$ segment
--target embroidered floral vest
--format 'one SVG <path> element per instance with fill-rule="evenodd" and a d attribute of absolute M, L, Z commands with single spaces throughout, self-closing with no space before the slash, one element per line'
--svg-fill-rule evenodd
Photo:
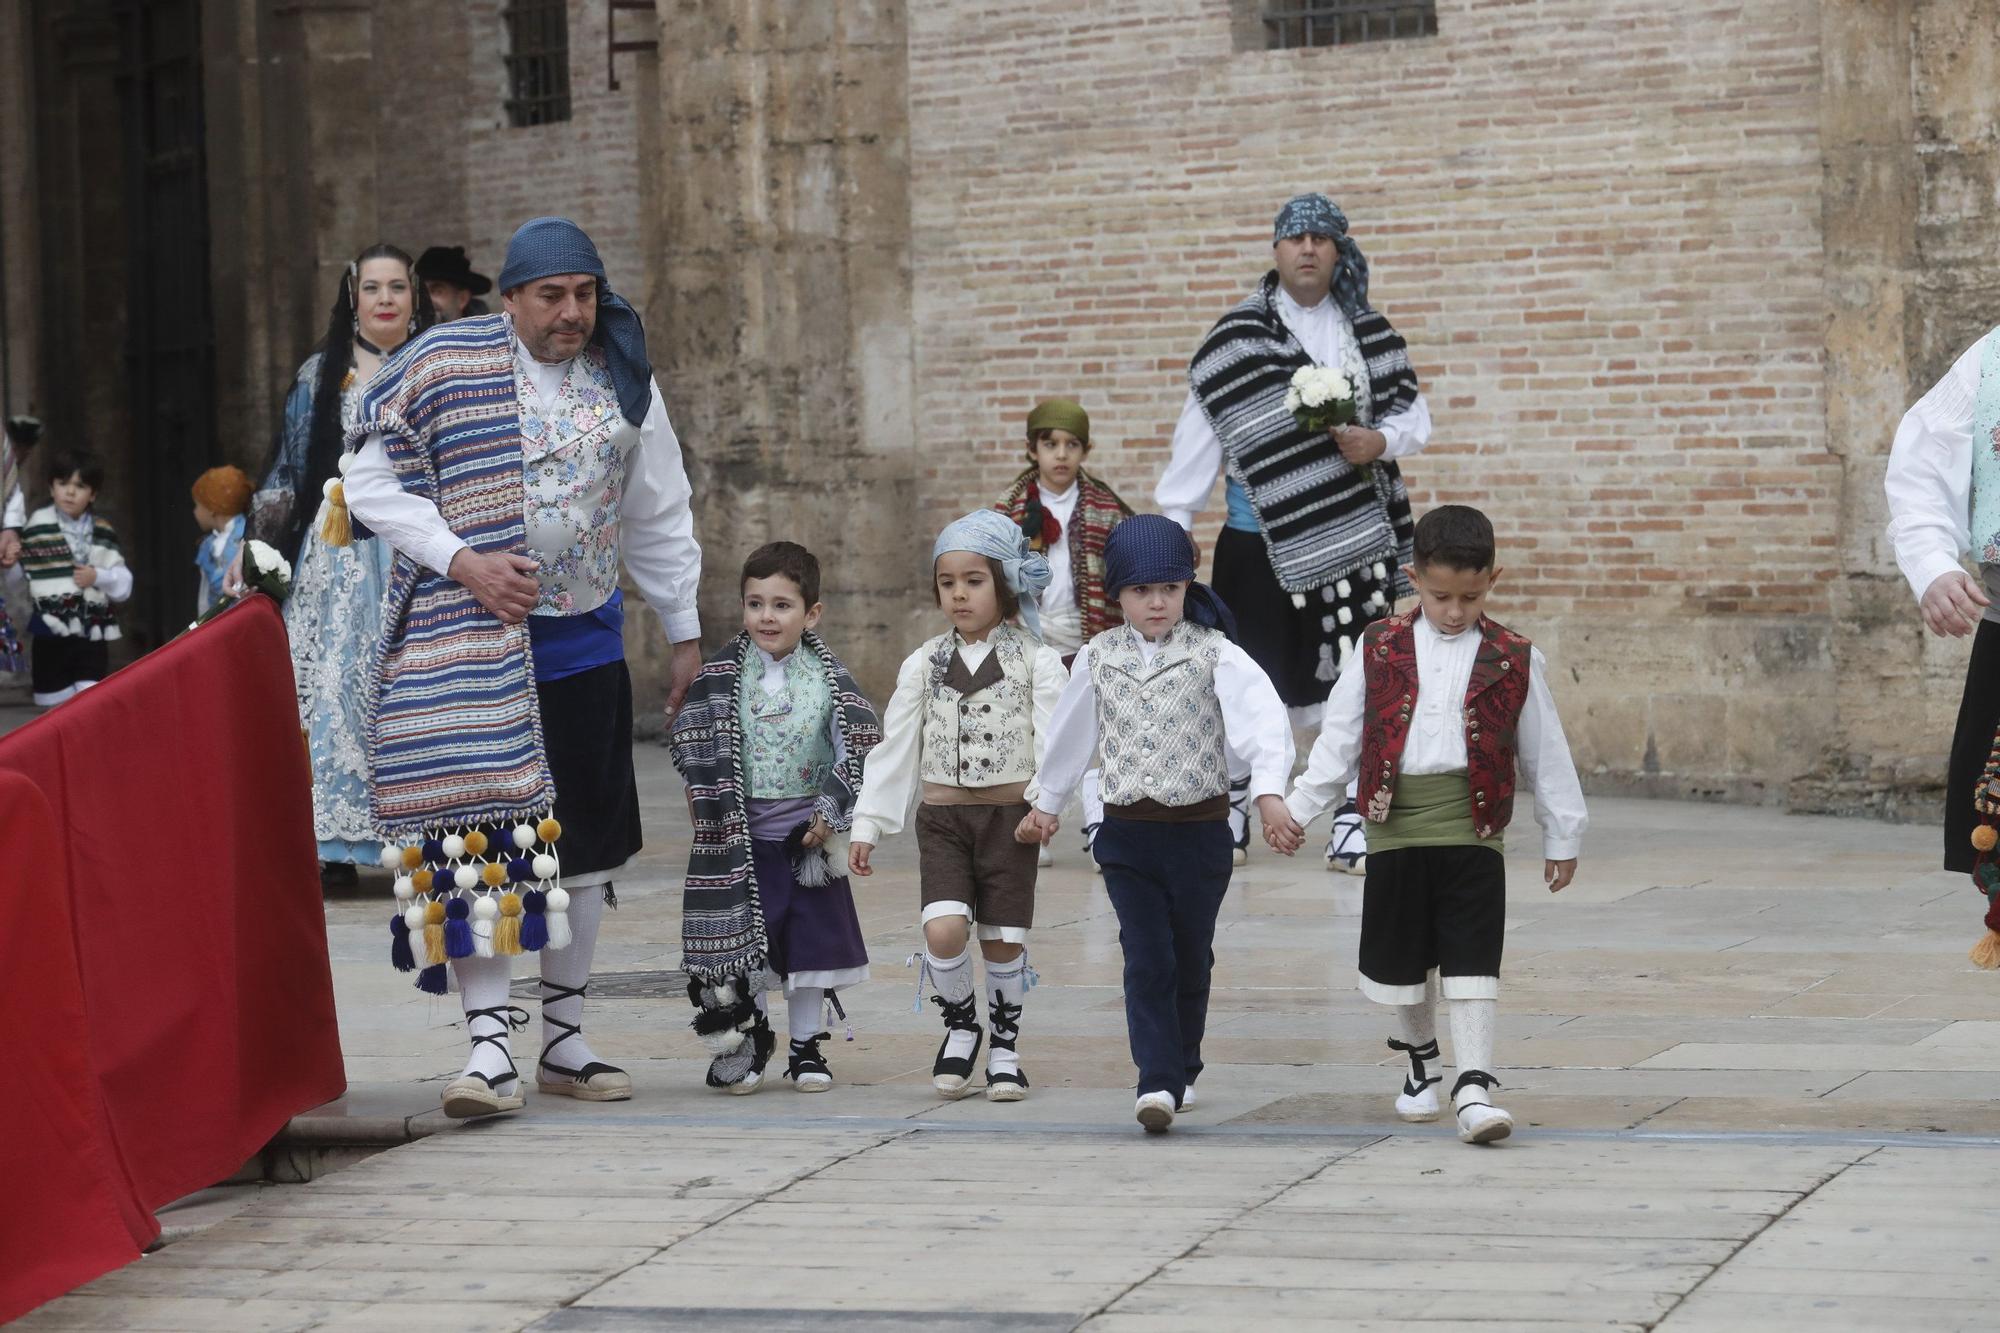
<path fill-rule="evenodd" d="M 1002 623 L 989 634 L 991 648 L 977 670 L 968 670 L 957 650 L 960 641 L 955 631 L 927 643 L 931 666 L 925 698 L 920 775 L 925 782 L 964 787 L 987 787 L 1028 781 L 1035 773 L 1033 722 L 1033 662 L 1037 642 L 1023 631 Z"/>
<path fill-rule="evenodd" d="M 784 660 L 784 687 L 774 695 L 762 688 L 763 658 L 753 652 L 738 684 L 738 708 L 746 797 L 761 800 L 817 797 L 836 759 L 829 729 L 832 711 L 832 692 L 824 670 L 809 651 L 795 650 Z"/>
<path fill-rule="evenodd" d="M 1130 805 L 1149 798 L 1165 806 L 1189 806 L 1228 792 L 1225 728 L 1213 677 L 1225 637 L 1218 631 L 1184 620 L 1175 626 L 1147 664 L 1138 631 L 1124 624 L 1092 640 L 1090 658 L 1103 762 L 1102 798 L 1109 805 Z"/>
<path fill-rule="evenodd" d="M 1516 728 L 1530 688 L 1531 642 L 1490 619 L 1482 618 L 1479 628 L 1483 641 L 1474 662 L 1463 710 L 1474 831 L 1483 840 L 1500 834 L 1511 820 L 1516 767 Z M 1418 609 L 1372 623 L 1363 634 L 1366 698 L 1359 776 L 1359 803 L 1367 819 L 1379 823 L 1387 820 L 1416 704 L 1418 683 L 1414 629 Z"/>
<path fill-rule="evenodd" d="M 608 600 L 618 583 L 619 517 L 627 460 L 640 432 L 623 417 L 602 350 L 590 346 L 572 360 L 553 405 L 543 404 L 525 372 L 516 369 L 525 482 L 526 547 L 540 562 L 541 595 L 533 614 L 571 615 L 594 610 Z"/>

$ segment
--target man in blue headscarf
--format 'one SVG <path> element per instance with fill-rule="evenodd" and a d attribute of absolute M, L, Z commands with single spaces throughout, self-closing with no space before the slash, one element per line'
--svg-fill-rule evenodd
<path fill-rule="evenodd" d="M 613 290 L 589 236 L 566 218 L 535 218 L 514 233 L 499 279 L 504 312 L 442 324 L 411 340 L 366 388 L 342 488 L 350 512 L 397 550 L 369 740 L 374 818 L 394 840 L 491 825 L 498 814 L 527 832 L 552 801 L 561 875 L 548 912 L 565 892 L 571 943 L 541 950 L 543 1044 L 535 1078 L 540 1091 L 597 1102 L 630 1097 L 630 1077 L 595 1058 L 579 1032 L 597 931 L 614 879 L 641 845 L 619 573 L 621 562 L 673 642 L 666 710 L 675 713 L 700 666 L 697 596 L 701 565 L 680 447 L 652 375 L 639 314 Z M 521 1081 L 509 1048 L 508 958 L 452 954 L 473 1044 L 465 1072 L 445 1090 L 446 1114 L 466 1117 L 521 1107 Z M 446 912 L 490 920 L 494 882 L 446 869 Z"/>
<path fill-rule="evenodd" d="M 1396 460 L 1421 451 L 1430 436 L 1431 421 L 1403 340 L 1369 299 L 1369 266 L 1340 207 L 1322 193 L 1304 193 L 1287 200 L 1273 220 L 1272 267 L 1248 296 L 1214 325 L 1190 362 L 1188 395 L 1174 435 L 1171 458 L 1154 491 L 1159 510 L 1191 531 L 1221 471 L 1226 479 L 1226 519 L 1213 551 L 1212 582 L 1241 625 L 1241 645 L 1267 672 L 1299 726 L 1316 728 L 1322 704 L 1366 625 L 1392 611 L 1415 528 Z M 1357 419 L 1324 431 L 1308 431 L 1284 406 L 1293 373 L 1312 365 L 1342 370 L 1352 386 Z M 1328 868 L 1365 873 L 1364 821 L 1350 803 L 1337 813 L 1327 853 Z M 1238 847 L 1247 846 L 1247 825 L 1237 824 Z"/>

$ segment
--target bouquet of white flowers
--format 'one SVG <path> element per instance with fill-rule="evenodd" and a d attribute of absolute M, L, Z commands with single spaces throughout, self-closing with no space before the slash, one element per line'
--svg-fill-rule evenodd
<path fill-rule="evenodd" d="M 1353 424 L 1356 420 L 1355 390 L 1344 372 L 1332 367 L 1308 365 L 1295 370 L 1286 394 L 1285 406 L 1302 428 L 1318 433 L 1326 432 L 1335 426 Z M 1358 470 L 1366 477 L 1371 477 L 1373 465 L 1362 465 Z"/>
<path fill-rule="evenodd" d="M 291 591 L 292 567 L 273 547 L 260 540 L 252 539 L 244 543 L 241 554 L 241 587 L 225 595 L 199 617 L 193 625 L 202 624 L 230 607 L 250 592 L 262 592 L 282 605 Z"/>

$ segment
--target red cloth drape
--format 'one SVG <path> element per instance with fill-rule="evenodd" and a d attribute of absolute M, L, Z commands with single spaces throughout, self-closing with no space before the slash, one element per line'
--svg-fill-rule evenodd
<path fill-rule="evenodd" d="M 0 1142 L 9 1158 L 20 1144 L 42 1145 L 0 1176 L 0 1320 L 127 1260 L 157 1233 L 150 1211 L 229 1176 L 295 1115 L 345 1091 L 318 881 L 307 756 L 300 735 L 287 643 L 276 605 L 256 596 L 0 741 L 0 806 L 0 922 L 0 1008 L 19 1036 L 8 1073 L 32 1085 L 0 1100 Z M 48 1223 L 62 1209 L 80 1209 L 76 1230 Z"/>

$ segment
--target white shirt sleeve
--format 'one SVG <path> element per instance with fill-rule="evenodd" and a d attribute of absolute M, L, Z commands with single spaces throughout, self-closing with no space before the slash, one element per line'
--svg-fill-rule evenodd
<path fill-rule="evenodd" d="M 1286 802 L 1295 821 L 1304 827 L 1344 800 L 1347 786 L 1357 776 L 1365 711 L 1366 689 L 1362 654 L 1355 652 L 1339 676 L 1325 704 L 1321 730 L 1311 750 L 1305 773 L 1299 778 Z"/>
<path fill-rule="evenodd" d="M 921 649 L 907 657 L 899 670 L 895 689 L 882 717 L 882 739 L 866 756 L 862 789 L 856 803 L 850 835 L 851 842 L 874 845 L 902 830 L 919 778 L 921 733 L 928 661 Z"/>
<path fill-rule="evenodd" d="M 1426 400 L 1420 392 L 1411 404 L 1377 422 L 1375 428 L 1385 436 L 1384 459 L 1398 460 L 1420 452 L 1427 444 L 1433 427 Z"/>
<path fill-rule="evenodd" d="M 1095 755 L 1098 740 L 1096 699 L 1090 664 L 1091 645 L 1085 644 L 1074 658 L 1069 678 L 1054 706 L 1048 725 L 1047 738 L 1036 776 L 1036 791 L 1031 800 L 1035 809 L 1050 815 L 1060 814 Z"/>
<path fill-rule="evenodd" d="M 346 502 L 351 513 L 390 545 L 438 574 L 447 574 L 453 557 L 468 544 L 453 533 L 434 503 L 405 491 L 393 471 L 380 433 L 370 434 L 342 479 Z"/>
<path fill-rule="evenodd" d="M 1960 570 L 1959 554 L 1969 547 L 1972 418 L 1984 338 L 1962 354 L 1951 370 L 1904 414 L 1894 438 L 1884 482 L 1891 516 L 1887 531 L 1898 565 L 1918 600 L 1939 575 Z"/>
<path fill-rule="evenodd" d="M 1228 747 L 1238 760 L 1249 765 L 1251 781 L 1249 799 L 1254 801 L 1266 795 L 1283 796 L 1295 756 L 1289 713 L 1265 671 L 1239 646 L 1225 641 L 1216 665 L 1214 682 L 1223 715 Z"/>
<path fill-rule="evenodd" d="M 26 518 L 25 498 L 22 489 L 17 486 L 5 498 L 4 509 L 0 511 L 0 529 L 20 529 L 25 526 Z"/>
<path fill-rule="evenodd" d="M 651 405 L 630 458 L 621 505 L 620 540 L 623 563 L 644 597 L 659 615 L 669 640 L 678 643 L 700 638 L 698 599 L 702 554 L 694 534 L 690 487 L 677 437 L 656 382 L 651 385 Z"/>
<path fill-rule="evenodd" d="M 1032 806 L 1040 792 L 1040 775 L 1055 710 L 1068 684 L 1068 673 L 1062 665 L 1061 655 L 1044 644 L 1035 651 L 1033 669 L 1033 750 L 1037 773 L 1027 786 L 1025 798 Z"/>
<path fill-rule="evenodd" d="M 1531 649 L 1531 686 L 1516 732 L 1518 763 L 1524 783 L 1535 795 L 1537 821 L 1542 828 L 1544 855 L 1548 860 L 1565 860 L 1578 857 L 1588 815 L 1577 772 L 1547 680 L 1545 658 L 1539 649 Z"/>
<path fill-rule="evenodd" d="M 98 569 L 94 587 L 110 601 L 116 603 L 125 601 L 130 597 L 134 586 L 134 574 L 129 564 Z"/>
<path fill-rule="evenodd" d="M 1205 506 L 1223 462 L 1223 448 L 1195 394 L 1190 389 L 1174 433 L 1170 459 L 1155 488 L 1154 501 L 1160 512 L 1191 531 L 1195 518 Z"/>

